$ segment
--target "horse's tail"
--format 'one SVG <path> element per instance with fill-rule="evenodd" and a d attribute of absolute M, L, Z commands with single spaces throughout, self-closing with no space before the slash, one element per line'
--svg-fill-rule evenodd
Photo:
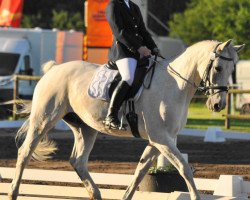
<path fill-rule="evenodd" d="M 51 60 L 42 65 L 42 70 L 44 74 L 48 72 L 52 67 L 56 65 L 56 62 L 53 60 Z"/>
<path fill-rule="evenodd" d="M 55 142 L 49 140 L 47 134 L 45 134 L 45 135 L 42 139 L 38 144 L 33 153 L 32 156 L 33 159 L 39 161 L 43 161 L 52 157 L 49 155 L 52 154 L 57 150 L 57 146 Z M 30 126 L 30 117 L 29 117 L 18 131 L 15 138 L 16 145 L 18 149 L 23 147 L 22 146 L 22 145 L 27 135 L 28 130 Z M 31 104 L 26 104 L 28 105 L 24 105 L 24 109 L 19 113 L 30 113 L 31 109 Z"/>

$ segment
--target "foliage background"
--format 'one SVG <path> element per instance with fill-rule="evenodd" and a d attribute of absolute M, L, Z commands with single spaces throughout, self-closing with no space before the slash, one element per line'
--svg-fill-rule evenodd
<path fill-rule="evenodd" d="M 24 15 L 21 26 L 25 28 L 30 28 L 37 27 L 49 29 L 54 28 L 62 29 L 66 30 L 71 29 L 80 30 L 84 30 L 84 0 L 59 0 L 61 1 L 53 0 L 41 0 L 43 1 L 35 0 L 24 0 Z M 149 11 L 162 21 L 167 23 L 171 15 L 175 12 L 182 12 L 186 7 L 186 3 L 191 0 L 148 0 L 148 7 Z M 156 23 L 153 19 L 149 17 L 148 22 L 149 28 L 159 35 L 168 35 L 168 32 Z"/>
<path fill-rule="evenodd" d="M 182 13 L 174 14 L 169 22 L 169 26 L 171 30 L 170 36 L 174 37 L 178 37 L 182 38 L 187 45 L 203 40 L 210 40 L 212 39 L 220 41 L 225 41 L 229 39 L 233 39 L 236 44 L 240 44 L 245 43 L 246 45 L 245 49 L 240 55 L 242 59 L 250 59 L 250 47 L 249 49 L 250 41 L 250 1 L 248 0 L 192 0 L 188 5 L 186 10 Z"/>
<path fill-rule="evenodd" d="M 59 0 L 61 1 L 53 0 L 24 0 L 23 17 L 21 27 L 26 28 L 31 28 L 38 27 L 46 29 L 56 28 L 64 30 L 74 29 L 80 31 L 84 30 L 84 0 Z"/>

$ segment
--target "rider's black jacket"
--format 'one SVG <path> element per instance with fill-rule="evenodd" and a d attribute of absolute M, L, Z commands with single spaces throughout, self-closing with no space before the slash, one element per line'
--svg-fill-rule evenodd
<path fill-rule="evenodd" d="M 129 0 L 130 9 L 123 0 L 111 0 L 108 5 L 106 9 L 106 16 L 113 33 L 113 43 L 110 49 L 109 54 L 109 60 L 115 61 L 123 58 L 130 57 L 134 58 L 138 60 L 140 56 L 137 50 L 142 46 L 146 46 L 152 51 L 156 46 L 156 45 L 148 31 L 146 30 L 141 13 L 139 8 L 136 4 Z"/>

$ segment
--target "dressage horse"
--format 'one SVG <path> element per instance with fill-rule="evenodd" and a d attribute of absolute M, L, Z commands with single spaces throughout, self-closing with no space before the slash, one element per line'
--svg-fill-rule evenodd
<path fill-rule="evenodd" d="M 134 179 L 124 195 L 123 200 L 131 199 L 139 184 L 155 159 L 161 154 L 165 156 L 177 169 L 186 182 L 192 200 L 201 199 L 194 183 L 192 171 L 175 145 L 175 141 L 178 133 L 186 124 L 189 104 L 197 89 L 205 91 L 209 94 L 207 102 L 207 107 L 212 110 L 218 112 L 225 107 L 228 79 L 232 73 L 235 65 L 238 60 L 238 53 L 245 45 L 239 45 L 233 46 L 230 39 L 226 42 L 222 43 L 215 41 L 202 41 L 189 47 L 172 61 L 162 60 L 157 62 L 150 89 L 144 89 L 139 99 L 135 104 L 138 115 L 138 126 L 141 137 L 149 141 L 140 159 L 134 175 Z M 103 125 L 102 121 L 107 113 L 108 102 L 91 98 L 87 93 L 88 87 L 93 76 L 99 65 L 81 61 L 74 61 L 58 65 L 49 63 L 45 65 L 45 73 L 36 86 L 30 108 L 30 115 L 18 132 L 16 138 L 16 143 L 19 148 L 15 174 L 8 195 L 10 200 L 16 200 L 23 171 L 31 157 L 40 160 L 46 159 L 50 153 L 56 150 L 55 144 L 47 139 L 47 133 L 59 120 L 64 119 L 74 133 L 74 144 L 70 162 L 82 181 L 89 194 L 90 199 L 101 200 L 101 193 L 90 176 L 87 167 L 87 162 L 98 132 L 116 136 L 131 136 L 131 130 L 122 131 L 109 129 Z"/>

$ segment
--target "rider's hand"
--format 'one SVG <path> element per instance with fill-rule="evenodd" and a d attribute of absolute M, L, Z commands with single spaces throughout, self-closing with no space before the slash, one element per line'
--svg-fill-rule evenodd
<path fill-rule="evenodd" d="M 144 46 L 141 46 L 138 50 L 139 54 L 143 57 L 147 57 L 151 56 L 151 50 Z"/>
<path fill-rule="evenodd" d="M 156 56 L 162 57 L 162 56 L 159 49 L 156 47 L 155 47 L 152 52 L 153 55 L 158 55 Z"/>

